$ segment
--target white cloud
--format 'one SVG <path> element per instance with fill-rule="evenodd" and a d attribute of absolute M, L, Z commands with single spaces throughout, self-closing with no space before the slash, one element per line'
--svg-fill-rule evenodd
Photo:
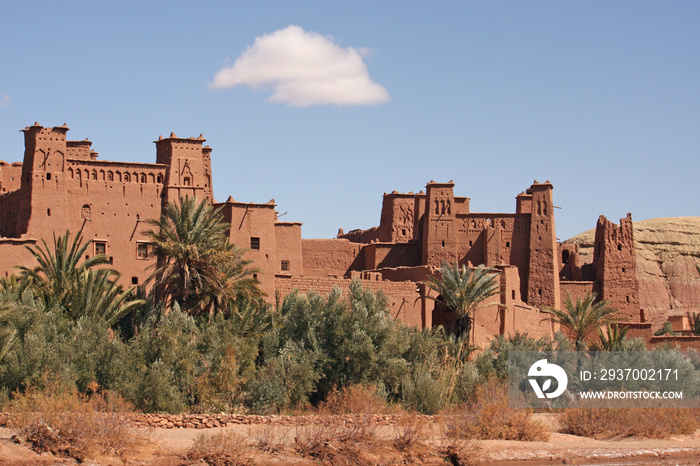
<path fill-rule="evenodd" d="M 273 90 L 269 101 L 286 103 L 293 106 L 307 106 L 328 104 L 343 105 L 371 105 L 389 102 L 391 98 L 383 86 L 371 80 L 363 56 L 367 55 L 366 49 L 342 48 L 335 44 L 331 38 L 312 32 L 307 32 L 297 26 L 291 25 L 286 28 L 261 36 L 238 57 L 232 66 L 223 68 L 216 73 L 209 87 L 217 90 L 244 84 L 254 89 Z"/>
<path fill-rule="evenodd" d="M 9 106 L 11 101 L 10 100 L 9 96 L 6 94 L 4 94 L 0 99 L 0 107 L 5 107 Z"/>

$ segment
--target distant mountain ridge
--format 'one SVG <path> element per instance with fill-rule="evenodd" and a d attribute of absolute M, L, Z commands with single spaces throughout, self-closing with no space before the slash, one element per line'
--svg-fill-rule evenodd
<path fill-rule="evenodd" d="M 668 315 L 683 315 L 687 312 L 700 312 L 700 274 L 695 266 L 700 266 L 700 217 L 671 217 L 637 221 L 633 221 L 634 235 L 640 291 L 640 306 L 644 309 L 646 318 L 656 328 L 664 323 Z M 593 258 L 593 247 L 595 230 L 588 230 L 564 242 L 578 244 L 581 263 L 591 263 Z"/>

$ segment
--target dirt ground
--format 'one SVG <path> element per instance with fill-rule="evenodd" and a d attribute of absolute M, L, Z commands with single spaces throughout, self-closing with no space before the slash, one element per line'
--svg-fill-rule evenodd
<path fill-rule="evenodd" d="M 527 442 L 492 440 L 474 442 L 478 449 L 470 454 L 469 460 L 485 464 L 508 465 L 525 463 L 529 465 L 567 464 L 586 465 L 610 464 L 619 465 L 637 464 L 650 465 L 700 465 L 700 429 L 692 436 L 678 436 L 663 440 L 637 439 L 597 440 L 555 432 L 555 420 L 553 414 L 537 414 L 536 418 L 545 424 L 552 433 L 549 441 Z M 195 464 L 204 465 L 210 463 L 186 461 L 185 455 L 199 435 L 215 435 L 221 433 L 234 433 L 244 437 L 251 445 L 262 427 L 253 425 L 232 425 L 227 427 L 208 429 L 136 429 L 143 439 L 136 448 L 123 458 L 105 457 L 91 459 L 83 464 L 106 465 L 156 465 L 169 466 Z M 429 425 L 422 444 L 413 446 L 409 452 L 402 454 L 377 447 L 372 463 L 381 464 L 450 464 L 437 451 L 436 445 L 447 442 L 439 425 Z M 275 435 L 284 443 L 284 447 L 276 453 L 262 452 L 251 447 L 247 456 L 248 464 L 277 465 L 285 464 L 306 465 L 319 464 L 318 460 L 301 458 L 293 448 L 293 440 L 299 433 L 299 427 L 289 426 L 277 426 Z M 12 431 L 0 427 L 0 465 L 23 465 L 76 464 L 74 460 L 59 458 L 47 453 L 40 455 L 33 452 L 28 445 L 17 445 L 11 439 Z M 391 442 L 397 435 L 397 428 L 390 426 L 377 426 L 376 437 Z M 376 448 L 364 444 L 363 448 Z"/>

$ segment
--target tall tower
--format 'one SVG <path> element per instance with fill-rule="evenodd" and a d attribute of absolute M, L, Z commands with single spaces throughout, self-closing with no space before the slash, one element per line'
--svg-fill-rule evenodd
<path fill-rule="evenodd" d="M 549 307 L 560 308 L 560 292 L 558 270 L 558 249 L 556 239 L 553 209 L 553 185 L 548 181 L 541 183 L 535 181 L 526 194 L 532 194 L 531 206 L 529 265 L 527 303 L 534 307 Z"/>
<path fill-rule="evenodd" d="M 455 182 L 439 183 L 432 181 L 426 185 L 426 201 L 423 222 L 422 248 L 423 252 L 423 264 L 433 266 L 440 267 L 444 261 L 452 264 L 457 258 L 457 229 L 455 219 L 455 206 L 453 188 Z"/>
<path fill-rule="evenodd" d="M 177 202 L 182 197 L 196 197 L 201 200 L 205 198 L 213 202 L 211 179 L 211 163 L 210 158 L 211 150 L 208 146 L 202 147 L 205 140 L 201 134 L 198 138 L 179 138 L 173 133 L 167 138 L 160 137 L 156 142 L 156 163 L 168 166 L 164 183 L 163 202 Z"/>
<path fill-rule="evenodd" d="M 22 174 L 22 187 L 29 189 L 34 182 L 51 181 L 57 174 L 64 172 L 66 147 L 66 134 L 69 129 L 65 124 L 59 127 L 43 127 L 37 123 L 22 130 L 25 137 L 25 150 Z"/>
<path fill-rule="evenodd" d="M 619 310 L 618 316 L 621 320 L 630 321 L 638 321 L 640 314 L 639 291 L 639 283 L 636 265 L 636 255 L 631 214 L 629 212 L 626 218 L 621 219 L 619 226 L 607 220 L 605 216 L 600 215 L 596 228 L 594 248 L 594 262 L 596 269 L 596 278 L 600 292 L 599 298 L 608 301 Z"/>

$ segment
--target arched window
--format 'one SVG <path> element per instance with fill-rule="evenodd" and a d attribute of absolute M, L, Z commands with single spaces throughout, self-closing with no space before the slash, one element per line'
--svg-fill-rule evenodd
<path fill-rule="evenodd" d="M 116 177 L 117 179 L 115 180 L 121 182 L 122 180 L 122 175 L 120 171 L 117 171 L 116 173 Z"/>
<path fill-rule="evenodd" d="M 155 177 L 153 173 L 150 173 L 148 176 L 148 180 L 150 183 L 154 183 L 155 181 Z"/>
<path fill-rule="evenodd" d="M 97 174 L 96 170 L 92 170 L 91 177 L 92 180 L 97 180 Z"/>
<path fill-rule="evenodd" d="M 124 182 L 130 182 L 130 173 L 126 172 L 124 174 Z"/>
<path fill-rule="evenodd" d="M 109 181 L 113 181 L 114 179 L 114 175 L 112 171 L 108 171 L 107 174 L 107 180 Z"/>
<path fill-rule="evenodd" d="M 90 205 L 86 204 L 82 206 L 81 211 L 81 218 L 86 219 L 91 219 L 91 209 Z"/>
<path fill-rule="evenodd" d="M 99 174 L 100 180 L 104 181 L 105 179 L 105 172 L 104 170 L 100 170 Z"/>
<path fill-rule="evenodd" d="M 146 175 L 142 173 L 140 176 L 140 182 L 142 183 L 146 183 Z"/>
<path fill-rule="evenodd" d="M 163 182 L 163 178 L 161 174 L 158 174 L 157 177 L 157 183 L 162 184 Z"/>
<path fill-rule="evenodd" d="M 74 177 L 74 172 L 72 168 L 69 168 L 68 173 L 69 171 L 70 178 L 73 179 Z"/>

